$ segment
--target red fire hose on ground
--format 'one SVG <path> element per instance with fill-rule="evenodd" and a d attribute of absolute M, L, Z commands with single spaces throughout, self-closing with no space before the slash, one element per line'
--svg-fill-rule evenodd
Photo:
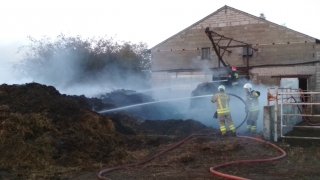
<path fill-rule="evenodd" d="M 227 166 L 235 164 L 246 163 L 262 162 L 273 161 L 278 160 L 285 157 L 286 156 L 286 152 L 284 150 L 277 146 L 269 142 L 256 138 L 245 136 L 241 136 L 237 135 L 237 137 L 250 139 L 261 142 L 266 143 L 270 145 L 275 148 L 281 152 L 282 152 L 282 155 L 277 157 L 265 159 L 246 160 L 242 160 L 229 162 L 211 167 L 210 170 L 211 173 L 216 175 L 222 177 L 235 180 L 249 180 L 246 178 L 244 178 L 227 174 L 222 173 L 215 170 L 226 166 Z"/>
<path fill-rule="evenodd" d="M 236 180 L 246 180 L 248 179 L 244 178 L 227 174 L 221 173 L 215 170 L 226 166 L 227 166 L 235 164 L 246 163 L 262 162 L 273 161 L 278 160 L 285 157 L 286 156 L 286 152 L 284 150 L 277 146 L 271 143 L 257 138 L 237 135 L 237 137 L 241 138 L 245 138 L 261 142 L 266 143 L 270 145 L 275 148 L 281 152 L 282 152 L 282 155 L 277 157 L 265 159 L 244 160 L 243 160 L 228 162 L 218 165 L 211 167 L 210 168 L 210 172 L 215 175 L 226 178 Z M 140 162 L 128 164 L 123 165 L 109 168 L 102 170 L 98 173 L 97 178 L 100 180 L 110 180 L 102 175 L 106 174 L 105 173 L 120 169 L 124 169 L 125 168 L 144 164 L 160 156 L 165 153 L 174 149 L 178 147 L 187 141 L 194 137 L 202 136 L 206 136 L 209 134 L 192 134 L 182 140 L 175 145 L 169 148 L 162 151 L 155 155 Z M 234 96 L 238 98 L 245 104 L 244 100 L 238 96 L 233 94 L 229 94 L 229 95 Z M 235 128 L 237 129 L 244 123 L 247 117 L 247 113 L 246 116 L 243 122 Z"/>

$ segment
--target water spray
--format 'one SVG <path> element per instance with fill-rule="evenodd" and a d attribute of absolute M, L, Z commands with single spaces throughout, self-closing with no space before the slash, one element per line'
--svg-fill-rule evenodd
<path fill-rule="evenodd" d="M 130 108 L 139 106 L 148 105 L 152 104 L 165 102 L 172 101 L 177 101 L 187 99 L 201 98 L 208 97 L 212 97 L 212 95 L 204 95 L 200 96 L 186 97 L 178 98 L 163 100 L 155 101 L 143 103 L 137 104 L 126 106 L 121 107 L 117 108 L 110 109 L 106 110 L 99 111 L 98 113 L 102 114 L 104 113 L 116 111 Z"/>

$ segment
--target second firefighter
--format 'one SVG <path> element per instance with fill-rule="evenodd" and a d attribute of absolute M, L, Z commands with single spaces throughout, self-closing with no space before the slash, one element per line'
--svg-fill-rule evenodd
<path fill-rule="evenodd" d="M 247 105 L 246 113 L 248 114 L 247 119 L 247 129 L 246 134 L 249 135 L 253 135 L 256 133 L 257 127 L 257 122 L 260 110 L 259 101 L 258 99 L 260 95 L 260 92 L 252 89 L 252 85 L 250 83 L 246 83 L 244 86 L 244 88 L 246 92 L 246 99 L 245 101 Z"/>

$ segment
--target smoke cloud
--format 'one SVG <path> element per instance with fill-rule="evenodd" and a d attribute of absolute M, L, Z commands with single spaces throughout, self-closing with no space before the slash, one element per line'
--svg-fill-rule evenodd
<path fill-rule="evenodd" d="M 83 65 L 78 63 L 77 59 L 82 58 L 79 54 L 68 55 L 61 53 L 58 57 L 60 58 L 51 59 L 45 67 L 40 69 L 34 68 L 31 74 L 25 74 L 12 67 L 20 57 L 14 53 L 18 50 L 13 48 L 14 46 L 2 45 L 0 49 L 1 53 L 0 59 L 1 63 L 0 72 L 0 83 L 13 84 L 22 84 L 31 82 L 35 82 L 47 85 L 53 85 L 61 94 L 76 95 L 84 95 L 87 97 L 99 97 L 100 95 L 108 93 L 118 89 L 127 89 L 148 95 L 163 105 L 163 109 L 167 108 L 169 103 L 172 114 L 172 119 L 194 119 L 208 126 L 219 128 L 218 120 L 213 118 L 213 115 L 216 110 L 215 104 L 210 102 L 214 93 L 202 96 L 198 98 L 200 103 L 199 107 L 190 108 L 192 93 L 203 80 L 208 81 L 212 80 L 212 74 L 205 78 L 201 75 L 197 76 L 183 75 L 176 76 L 170 75 L 169 80 L 161 86 L 151 87 L 151 81 L 128 71 L 121 69 L 116 66 L 110 66 L 99 73 L 89 77 L 80 73 Z M 245 115 L 245 106 L 241 100 L 236 97 L 231 96 L 230 108 L 233 121 L 236 126 L 240 125 L 244 121 Z M 260 91 L 260 111 L 259 118 L 257 122 L 257 127 L 258 131 L 262 131 L 263 125 L 263 106 L 267 105 L 267 92 L 268 86 L 261 85 L 254 86 L 254 90 Z M 226 89 L 226 93 L 234 94 L 244 99 L 246 94 L 242 86 L 235 89 Z M 239 130 L 244 130 L 246 126 L 245 122 Z M 163 116 L 159 115 L 156 119 L 162 119 Z M 146 71 L 146 75 L 150 77 L 150 72 Z M 74 77 L 80 77 L 75 82 Z M 149 105 L 142 105 L 142 108 Z M 241 85 L 246 82 L 240 82 Z M 126 74 L 125 79 L 123 74 Z M 161 109 L 161 106 L 156 107 Z"/>

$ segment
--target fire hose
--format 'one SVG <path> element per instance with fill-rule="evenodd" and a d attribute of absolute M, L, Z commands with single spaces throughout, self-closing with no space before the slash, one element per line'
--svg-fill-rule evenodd
<path fill-rule="evenodd" d="M 237 135 L 237 137 L 250 139 L 253 140 L 268 144 L 273 147 L 280 151 L 283 154 L 277 157 L 265 159 L 244 160 L 234 161 L 225 163 L 211 167 L 210 170 L 211 173 L 216 175 L 222 177 L 235 180 L 249 180 L 246 178 L 244 178 L 227 174 L 222 173 L 215 170 L 226 166 L 227 166 L 235 164 L 245 163 L 264 162 L 273 161 L 281 159 L 285 157 L 286 156 L 286 152 L 284 150 L 277 146 L 271 143 L 257 138 L 245 136 L 241 136 Z"/>
<path fill-rule="evenodd" d="M 308 117 L 303 117 L 304 120 L 311 126 L 319 126 L 320 124 L 320 123 L 312 123 L 310 122 L 310 118 Z M 299 93 L 300 91 L 303 100 L 301 101 L 306 102 L 306 99 L 304 95 L 303 90 L 299 88 Z M 291 97 L 295 102 L 296 104 L 297 102 L 297 101 L 292 95 Z M 300 110 L 300 106 L 298 106 L 299 112 L 302 114 L 303 113 L 301 109 Z"/>
<path fill-rule="evenodd" d="M 250 139 L 253 140 L 269 144 L 270 145 L 275 148 L 281 152 L 282 152 L 282 155 L 277 157 L 266 159 L 245 160 L 242 160 L 229 162 L 211 167 L 210 168 L 210 172 L 213 174 L 218 176 L 236 180 L 246 180 L 248 179 L 244 178 L 227 174 L 226 174 L 216 171 L 216 169 L 235 164 L 246 163 L 260 162 L 264 162 L 278 160 L 285 157 L 286 156 L 286 152 L 279 147 L 273 144 L 263 140 L 257 138 L 237 135 L 237 137 Z M 192 134 L 190 135 L 171 147 L 162 151 L 151 157 L 136 163 L 127 164 L 113 167 L 104 169 L 99 172 L 97 176 L 98 180 L 110 180 L 102 175 L 106 174 L 105 173 L 120 169 L 123 169 L 129 167 L 140 165 L 147 163 L 156 158 L 178 147 L 187 141 L 194 137 L 203 136 L 207 136 L 207 134 Z M 246 112 L 246 116 L 244 120 L 235 128 L 237 129 L 242 126 L 242 125 L 246 120 L 246 119 L 248 115 Z M 240 97 L 234 94 L 227 94 L 238 98 L 246 105 L 245 101 Z"/>

